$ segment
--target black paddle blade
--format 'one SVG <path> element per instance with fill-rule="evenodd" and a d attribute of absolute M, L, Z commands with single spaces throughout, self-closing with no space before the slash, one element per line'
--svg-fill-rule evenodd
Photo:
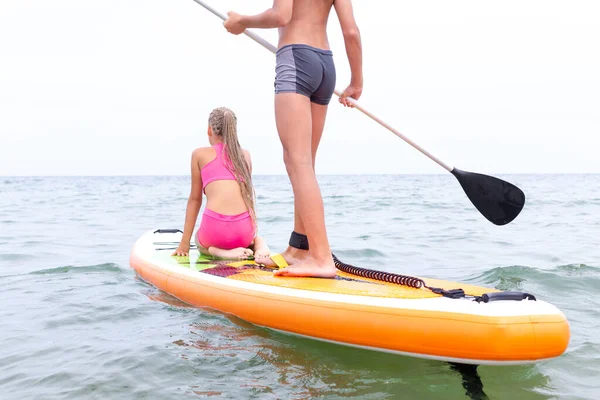
<path fill-rule="evenodd" d="M 460 374 L 462 379 L 462 384 L 468 397 L 473 400 L 490 400 L 483 390 L 483 384 L 477 370 L 477 365 L 454 363 L 449 363 L 451 367 L 450 368 Z"/>
<path fill-rule="evenodd" d="M 509 223 L 517 217 L 523 208 L 525 201 L 525 195 L 522 190 L 510 183 L 494 177 L 481 174 L 464 171 L 454 168 L 451 172 L 457 179 L 468 197 L 472 203 L 482 215 L 495 225 L 504 225 Z"/>

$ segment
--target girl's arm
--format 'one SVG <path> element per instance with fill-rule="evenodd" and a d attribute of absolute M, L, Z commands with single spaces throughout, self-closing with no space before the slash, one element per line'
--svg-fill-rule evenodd
<path fill-rule="evenodd" d="M 178 247 L 172 255 L 183 256 L 188 256 L 189 254 L 190 242 L 202 202 L 202 183 L 199 162 L 199 154 L 202 149 L 197 149 L 192 153 L 191 168 L 191 189 L 187 205 L 184 229 L 181 241 Z"/>

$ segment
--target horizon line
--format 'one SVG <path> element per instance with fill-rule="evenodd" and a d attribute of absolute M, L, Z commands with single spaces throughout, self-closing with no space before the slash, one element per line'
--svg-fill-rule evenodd
<path fill-rule="evenodd" d="M 0 178 L 51 178 L 100 177 L 189 177 L 189 174 L 116 174 L 108 175 L 100 174 L 88 175 L 84 174 L 80 175 L 62 175 L 58 174 L 42 175 L 5 175 L 1 174 Z M 449 172 L 432 173 L 423 172 L 419 173 L 331 173 L 317 174 L 317 176 L 440 176 L 447 175 Z M 499 172 L 493 174 L 500 175 L 519 175 L 523 176 L 528 175 L 600 175 L 600 172 L 513 172 L 511 173 Z M 253 176 L 260 176 L 287 177 L 287 174 L 253 174 Z M 491 175 L 489 173 L 484 175 Z"/>

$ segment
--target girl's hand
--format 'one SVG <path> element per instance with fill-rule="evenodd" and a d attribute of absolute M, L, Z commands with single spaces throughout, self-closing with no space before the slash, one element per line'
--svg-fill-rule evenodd
<path fill-rule="evenodd" d="M 172 255 L 173 256 L 188 256 L 189 254 L 190 244 L 182 241 L 179 245 L 178 247 Z"/>

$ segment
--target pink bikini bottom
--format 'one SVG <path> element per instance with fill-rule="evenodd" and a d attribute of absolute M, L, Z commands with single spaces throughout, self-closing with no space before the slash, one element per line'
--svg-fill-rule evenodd
<path fill-rule="evenodd" d="M 225 215 L 217 213 L 206 208 L 203 214 L 201 223 L 197 233 L 196 238 L 200 245 L 207 249 L 210 247 L 216 247 L 222 249 L 228 250 L 240 247 L 245 248 L 249 247 L 253 240 L 255 235 L 255 227 L 248 211 L 237 215 Z"/>

